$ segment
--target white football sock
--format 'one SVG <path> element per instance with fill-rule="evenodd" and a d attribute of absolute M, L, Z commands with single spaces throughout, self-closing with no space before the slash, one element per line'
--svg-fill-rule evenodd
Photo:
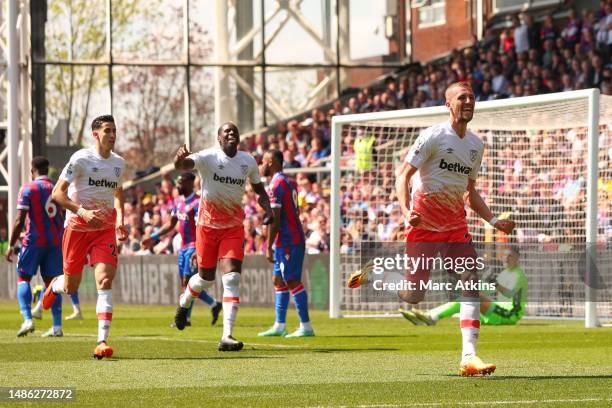
<path fill-rule="evenodd" d="M 478 340 L 480 327 L 480 303 L 478 298 L 464 298 L 461 303 L 460 308 L 460 325 L 462 336 L 462 361 L 472 355 L 476 355 L 476 345 Z"/>
<path fill-rule="evenodd" d="M 64 292 L 64 275 L 60 275 L 53 283 L 52 287 L 52 291 L 57 294 L 63 294 Z"/>
<path fill-rule="evenodd" d="M 201 278 L 197 272 L 190 278 L 186 288 L 183 294 L 179 299 L 179 303 L 181 307 L 185 308 L 189 308 L 193 302 L 194 299 L 198 298 L 201 292 L 213 286 L 214 281 L 208 281 Z"/>
<path fill-rule="evenodd" d="M 230 272 L 222 276 L 222 280 L 224 289 L 223 294 L 223 337 L 232 336 L 233 327 L 239 307 L 240 297 L 239 286 L 241 273 L 235 272 Z"/>
<path fill-rule="evenodd" d="M 96 312 L 98 319 L 98 342 L 106 342 L 109 334 L 112 317 L 113 306 L 112 303 L 112 291 L 109 289 L 98 290 L 98 295 L 96 308 Z"/>

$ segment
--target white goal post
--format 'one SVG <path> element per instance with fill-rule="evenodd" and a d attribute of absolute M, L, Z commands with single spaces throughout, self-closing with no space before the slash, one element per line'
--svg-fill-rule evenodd
<path fill-rule="evenodd" d="M 533 244 L 536 252 L 550 242 L 563 242 L 557 246 L 570 253 L 572 246 L 565 242 L 610 246 L 609 230 L 598 224 L 598 212 L 611 219 L 612 206 L 598 201 L 598 181 L 612 183 L 612 174 L 604 166 L 610 166 L 612 118 L 612 97 L 600 95 L 598 89 L 590 89 L 476 103 L 474 116 L 468 127 L 485 141 L 485 154 L 477 185 L 485 188 L 485 200 L 495 214 L 508 209 L 521 228 L 516 233 L 520 242 Z M 347 289 L 346 278 L 359 267 L 359 240 L 392 241 L 387 233 L 393 225 L 395 194 L 389 187 L 389 171 L 397 171 L 398 165 L 422 129 L 449 119 L 446 106 L 338 116 L 332 119 L 331 180 L 330 317 L 381 315 L 392 315 L 402 302 L 363 304 L 358 290 Z M 609 288 L 597 292 L 598 302 L 594 301 L 596 295 L 589 285 L 581 285 L 580 296 L 568 295 L 562 289 L 552 288 L 545 281 L 556 272 L 548 265 L 540 268 L 542 282 L 529 280 L 530 292 L 554 291 L 549 304 L 528 307 L 526 315 L 547 317 L 584 318 L 586 327 L 598 326 L 598 316 L 612 318 L 612 295 Z M 364 134 L 375 136 L 375 169 L 366 173 L 356 168 L 353 147 L 355 137 Z M 495 240 L 495 232 L 468 210 L 468 227 L 475 240 Z M 544 193 L 554 195 L 562 205 L 557 208 L 557 214 L 549 207 L 533 208 L 533 197 L 542 197 Z M 505 180 L 523 185 L 519 193 L 504 191 Z M 571 262 L 585 264 L 584 268 L 591 268 L 593 264 L 575 255 Z M 564 287 L 576 288 L 577 284 L 565 276 Z M 357 197 L 360 203 L 351 203 L 351 197 Z"/>

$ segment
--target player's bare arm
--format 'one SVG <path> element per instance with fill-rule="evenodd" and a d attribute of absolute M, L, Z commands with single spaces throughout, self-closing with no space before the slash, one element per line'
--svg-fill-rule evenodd
<path fill-rule="evenodd" d="M 418 213 L 410 211 L 410 185 L 411 179 L 418 169 L 409 163 L 405 162 L 403 164 L 395 185 L 401 210 L 405 218 L 411 226 L 415 227 L 420 223 L 421 219 L 420 215 Z"/>
<path fill-rule="evenodd" d="M 269 262 L 274 263 L 274 250 L 273 248 L 276 237 L 280 227 L 280 223 L 281 209 L 279 208 L 272 208 L 273 216 L 273 221 L 268 225 L 267 245 L 266 256 Z"/>
<path fill-rule="evenodd" d="M 193 170 L 195 166 L 194 160 L 187 158 L 191 153 L 184 143 L 179 148 L 176 153 L 174 159 L 174 165 L 175 169 L 180 170 Z"/>
<path fill-rule="evenodd" d="M 258 195 L 258 203 L 264 210 L 266 214 L 263 220 L 263 224 L 267 225 L 271 224 L 274 220 L 274 215 L 270 203 L 268 195 L 263 184 L 263 183 L 252 184 L 254 192 Z"/>
<path fill-rule="evenodd" d="M 73 201 L 69 198 L 67 193 L 70 183 L 65 180 L 59 180 L 56 184 L 52 192 L 52 197 L 55 202 L 64 208 L 76 214 L 84 220 L 89 225 L 96 228 L 102 225 L 104 221 L 103 210 L 88 210 L 82 207 L 77 203 Z"/>
<path fill-rule="evenodd" d="M 26 221 L 27 211 L 21 210 L 23 209 L 18 209 L 16 215 L 10 237 L 8 247 L 5 254 L 5 257 L 8 262 L 12 262 L 12 257 L 14 253 L 14 247 L 22 231 Z"/>
<path fill-rule="evenodd" d="M 124 200 L 123 189 L 124 188 L 120 187 L 115 190 L 114 197 L 114 202 L 117 216 L 116 221 L 116 225 L 117 237 L 119 241 L 125 241 L 128 237 L 128 232 L 125 226 L 124 221 Z"/>
<path fill-rule="evenodd" d="M 476 181 L 469 178 L 467 187 L 468 193 L 468 204 L 472 210 L 473 210 L 482 218 L 487 221 L 490 221 L 495 217 L 478 192 L 475 187 Z M 512 232 L 515 226 L 514 220 L 497 220 L 493 226 L 497 229 L 508 234 Z"/>

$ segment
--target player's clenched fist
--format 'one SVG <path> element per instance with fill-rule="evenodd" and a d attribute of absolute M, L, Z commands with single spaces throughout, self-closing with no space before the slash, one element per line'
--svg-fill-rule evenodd
<path fill-rule="evenodd" d="M 177 151 L 175 155 L 175 160 L 173 161 L 177 162 L 181 161 L 189 156 L 191 153 L 186 146 L 186 144 L 182 144 Z"/>
<path fill-rule="evenodd" d="M 515 222 L 511 220 L 499 220 L 495 223 L 494 227 L 499 230 L 506 233 L 506 234 L 510 234 L 513 230 L 515 227 Z"/>
<path fill-rule="evenodd" d="M 413 227 L 415 227 L 419 225 L 421 221 L 421 216 L 419 213 L 412 211 L 410 214 L 408 221 L 409 224 Z"/>

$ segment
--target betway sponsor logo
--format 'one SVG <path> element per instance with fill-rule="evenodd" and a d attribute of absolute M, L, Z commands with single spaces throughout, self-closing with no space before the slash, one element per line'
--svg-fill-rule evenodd
<path fill-rule="evenodd" d="M 242 179 L 235 178 L 228 176 L 222 177 L 218 176 L 216 172 L 215 171 L 213 178 L 214 181 L 218 181 L 222 183 L 237 185 L 239 186 L 243 186 L 245 181 Z"/>
<path fill-rule="evenodd" d="M 464 166 L 459 163 L 448 163 L 443 159 L 441 159 L 439 164 L 439 168 L 441 169 L 445 169 L 449 171 L 463 174 L 467 175 L 472 171 L 471 167 Z"/>
<path fill-rule="evenodd" d="M 95 180 L 90 177 L 89 176 L 88 184 L 89 186 L 104 187 L 114 189 L 118 188 L 118 182 L 114 181 L 110 181 L 105 179 L 99 180 Z"/>

